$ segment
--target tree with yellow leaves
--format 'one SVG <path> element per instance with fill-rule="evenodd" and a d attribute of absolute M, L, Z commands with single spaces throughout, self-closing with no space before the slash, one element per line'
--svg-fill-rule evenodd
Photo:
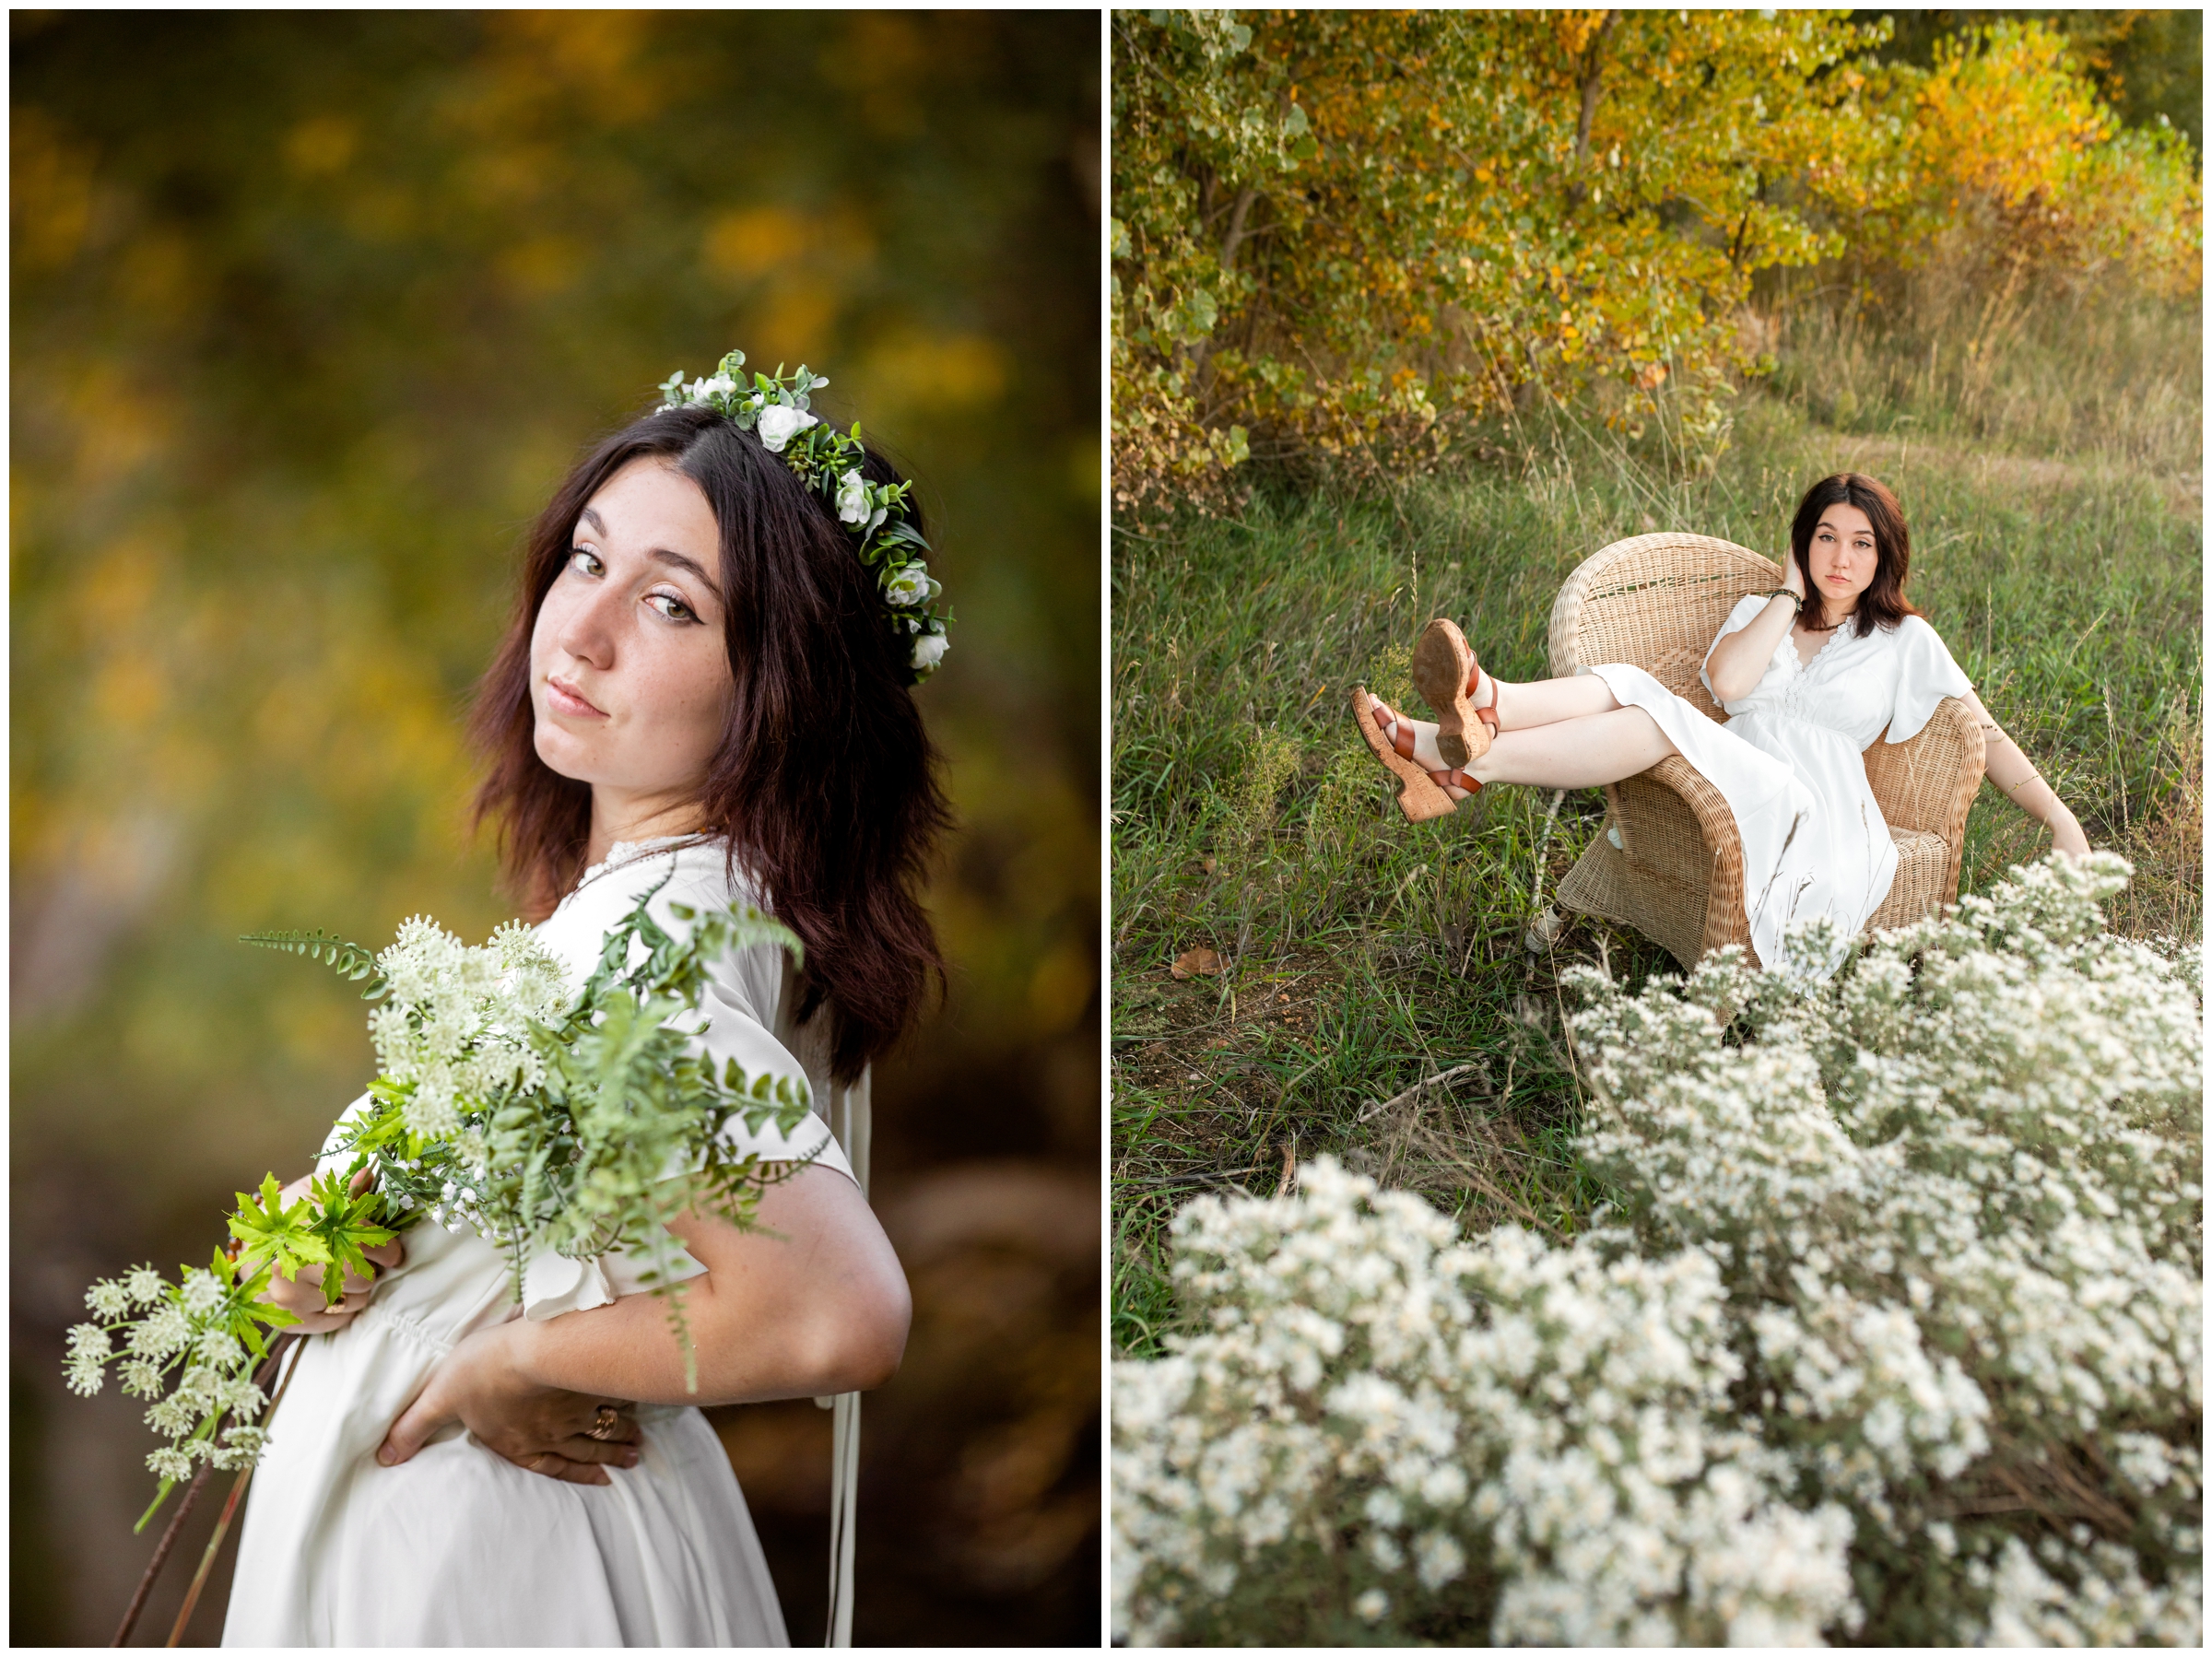
<path fill-rule="evenodd" d="M 2194 284 L 2201 241 L 2201 193 L 2178 136 L 2122 132 L 2057 36 L 2038 25 L 2003 24 L 1948 43 L 1931 70 L 1873 61 L 1888 24 L 1851 22 L 1848 13 L 1603 11 L 1553 13 L 1116 13 L 1112 294 L 1115 493 L 1125 510 L 1221 502 L 1248 458 L 1323 464 L 1355 476 L 1433 464 L 1477 422 L 1535 396 L 1595 391 L 1608 423 L 1639 432 L 1670 382 L 1691 450 L 1708 464 L 1725 446 L 1732 378 L 1765 367 L 1737 324 L 1757 272 L 1843 258 L 1900 263 L 1981 202 L 1995 203 L 2008 236 L 2055 266 L 2115 262 L 2165 290 Z"/>

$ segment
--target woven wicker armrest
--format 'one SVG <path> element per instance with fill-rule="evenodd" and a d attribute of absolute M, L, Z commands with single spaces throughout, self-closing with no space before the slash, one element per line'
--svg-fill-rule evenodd
<path fill-rule="evenodd" d="M 1731 943 L 1749 943 L 1743 897 L 1743 864 L 1741 844 L 1733 813 L 1722 793 L 1684 758 L 1675 754 L 1622 784 L 1619 817 L 1630 860 L 1653 872 L 1674 876 L 1690 889 L 1702 888 L 1704 902 L 1698 954 Z M 1658 791 L 1674 797 L 1662 805 Z"/>
<path fill-rule="evenodd" d="M 1984 737 L 1978 722 L 1961 699 L 1946 698 L 1939 704 L 1924 728 L 1909 741 L 1894 745 L 1881 738 L 1865 749 L 1864 759 L 1868 781 L 1888 823 L 1896 827 L 1938 834 L 1947 840 L 1958 840 L 1984 770 Z"/>
<path fill-rule="evenodd" d="M 1947 842 L 1951 851 L 1941 899 L 1947 904 L 1957 897 L 1967 817 L 1983 774 L 1985 762 L 1984 736 L 1979 722 L 1961 699 L 1945 698 L 1922 731 L 1909 741 L 1894 745 L 1878 738 L 1863 755 L 1869 783 L 1886 820 L 1892 828 L 1933 833 Z"/>

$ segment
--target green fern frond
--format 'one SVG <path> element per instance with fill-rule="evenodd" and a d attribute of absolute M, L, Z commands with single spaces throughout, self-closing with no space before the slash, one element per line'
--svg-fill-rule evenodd
<path fill-rule="evenodd" d="M 350 981 L 372 981 L 363 993 L 363 999 L 375 1000 L 384 993 L 386 985 L 376 966 L 376 952 L 364 946 L 319 931 L 276 931 L 241 934 L 241 943 L 303 956 L 310 959 L 328 964 L 341 976 Z"/>

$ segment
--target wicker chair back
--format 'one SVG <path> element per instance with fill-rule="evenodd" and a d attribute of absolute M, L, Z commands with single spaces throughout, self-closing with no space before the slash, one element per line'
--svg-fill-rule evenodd
<path fill-rule="evenodd" d="M 1706 653 L 1733 607 L 1746 594 L 1771 591 L 1783 582 L 1779 565 L 1746 548 L 1717 538 L 1669 531 L 1615 542 L 1581 564 L 1561 588 L 1551 612 L 1548 635 L 1552 675 L 1569 676 L 1586 664 L 1620 662 L 1641 666 L 1718 723 L 1725 718 L 1698 677 Z"/>

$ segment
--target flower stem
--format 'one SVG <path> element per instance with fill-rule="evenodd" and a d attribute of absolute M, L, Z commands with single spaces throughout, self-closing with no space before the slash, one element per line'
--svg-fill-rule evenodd
<path fill-rule="evenodd" d="M 204 1461 L 191 1482 L 143 1575 L 111 1645 L 118 1648 L 127 1644 L 154 1583 L 176 1541 L 182 1526 L 206 1480 L 210 1468 Z"/>
<path fill-rule="evenodd" d="M 211 1462 L 202 1461 L 145 1570 L 111 1645 L 117 1648 L 127 1644 L 152 1589 L 211 1471 Z M 255 1378 L 258 1385 L 265 1376 L 273 1379 L 285 1349 L 301 1337 L 287 1334 L 276 1338 Z M 276 1400 L 272 1400 L 263 1420 L 274 1413 Z M 283 1386 L 278 1387 L 276 1397 L 282 1396 Z M 202 1577 L 206 1573 L 206 1562 L 203 1561 Z M 289 1372 L 286 1372 L 285 1384 L 288 1385 Z M 232 1504 L 239 1493 L 233 1490 Z M 192 1602 L 188 1597 L 187 1615 Z"/>
<path fill-rule="evenodd" d="M 170 1648 L 179 1646 L 213 1567 L 231 1521 L 242 1498 L 255 1466 L 250 1461 L 238 1474 L 166 1643 Z M 271 1420 L 298 1366 L 296 1358 L 283 1372 L 283 1377 L 261 1418 L 265 1425 Z M 281 1362 L 282 1351 L 272 1352 L 272 1357 Z M 294 1337 L 290 1344 L 297 1346 L 299 1337 Z"/>

